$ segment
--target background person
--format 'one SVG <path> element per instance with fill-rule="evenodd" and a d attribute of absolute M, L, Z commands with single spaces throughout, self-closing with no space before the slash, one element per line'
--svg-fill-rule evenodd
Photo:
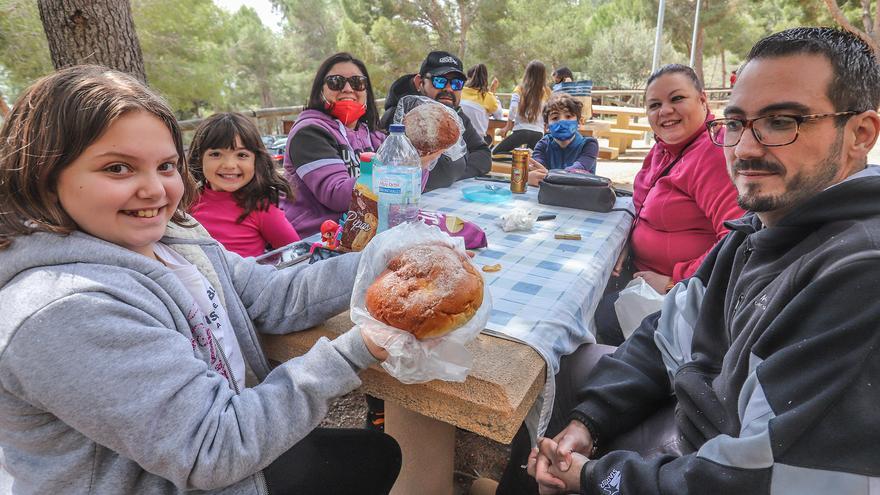
<path fill-rule="evenodd" d="M 560 67 L 553 70 L 552 77 L 554 81 L 554 86 L 564 82 L 573 82 L 573 74 L 571 70 L 567 67 Z"/>
<path fill-rule="evenodd" d="M 400 468 L 400 449 L 390 436 L 364 430 L 315 430 L 333 399 L 361 385 L 358 372 L 388 355 L 357 329 L 317 342 L 306 354 L 270 369 L 255 332 L 284 333 L 308 328 L 347 308 L 359 257 L 355 254 L 279 270 L 227 252 L 184 212 L 198 191 L 184 159 L 180 128 L 169 106 L 130 75 L 95 66 L 73 66 L 42 78 L 23 93 L 0 129 L 0 315 L 0 450 L 16 493 L 143 493 L 174 494 L 192 490 L 229 493 L 335 493 L 388 493 Z"/>
<path fill-rule="evenodd" d="M 207 231 L 227 249 L 244 257 L 254 257 L 263 254 L 268 246 L 279 248 L 299 240 L 299 236 L 278 206 L 281 197 L 292 198 L 289 184 L 277 173 L 256 126 L 250 119 L 239 113 L 217 113 L 204 120 L 196 130 L 188 152 L 188 164 L 200 187 L 199 197 L 190 209 L 191 213 Z"/>
<path fill-rule="evenodd" d="M 459 180 L 470 178 L 488 173 L 491 168 L 491 155 L 482 135 L 476 131 L 470 120 L 461 110 L 460 103 L 465 77 L 460 59 L 451 53 L 443 51 L 431 51 L 421 65 L 419 74 L 408 74 L 401 77 L 392 84 L 385 102 L 385 112 L 382 118 L 382 127 L 386 128 L 392 121 L 400 98 L 409 95 L 423 95 L 456 110 L 465 128 L 463 136 L 467 149 L 465 156 L 454 161 L 445 155 L 440 155 L 427 180 L 425 191 L 449 186 Z"/>
<path fill-rule="evenodd" d="M 469 69 L 465 86 L 462 90 L 460 103 L 462 112 L 468 117 L 475 130 L 484 137 L 487 145 L 492 145 L 493 136 L 487 134 L 489 118 L 498 119 L 503 119 L 503 109 L 495 93 L 498 85 L 498 80 L 493 78 L 489 83 L 487 67 L 483 64 L 477 64 Z"/>
<path fill-rule="evenodd" d="M 646 105 L 648 120 L 656 139 L 634 180 L 633 198 L 636 214 L 627 244 L 614 268 L 612 280 L 596 312 L 597 339 L 600 343 L 619 345 L 624 339 L 613 307 L 619 292 L 633 277 L 641 277 L 660 294 L 665 294 L 675 283 L 693 275 L 711 249 L 728 231 L 724 221 L 741 217 L 744 212 L 736 203 L 736 191 L 726 172 L 723 151 L 710 141 L 705 123 L 712 118 L 702 86 L 693 69 L 684 65 L 670 64 L 659 69 L 648 78 L 646 89 Z"/>
<path fill-rule="evenodd" d="M 511 98 L 507 125 L 501 130 L 501 134 L 504 139 L 492 150 L 492 154 L 499 154 L 508 153 L 515 148 L 523 146 L 533 149 L 537 143 L 544 135 L 545 125 L 542 114 L 543 105 L 550 95 L 550 89 L 546 86 L 547 78 L 544 64 L 534 59 L 526 67 L 521 84 L 516 87 Z"/>
<path fill-rule="evenodd" d="M 582 102 L 565 93 L 554 93 L 543 108 L 543 118 L 548 123 L 549 133 L 538 142 L 530 160 L 529 184 L 537 186 L 549 170 L 560 169 L 590 173 L 595 173 L 599 146 L 595 138 L 582 136 L 579 131 L 579 124 L 582 114 L 583 106 Z"/>

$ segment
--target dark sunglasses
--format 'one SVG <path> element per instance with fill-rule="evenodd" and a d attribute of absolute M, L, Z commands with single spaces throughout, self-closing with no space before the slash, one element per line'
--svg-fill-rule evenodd
<path fill-rule="evenodd" d="M 362 91 L 366 89 L 367 81 L 367 77 L 363 76 L 352 76 L 347 78 L 340 75 L 332 75 L 325 77 L 324 81 L 330 90 L 336 91 L 340 91 L 344 89 L 346 82 L 351 86 L 352 90 L 357 91 Z"/>
<path fill-rule="evenodd" d="M 444 89 L 448 84 L 453 91 L 458 91 L 462 89 L 466 80 L 458 78 L 450 79 L 443 76 L 433 76 L 431 80 L 433 87 L 439 90 Z"/>

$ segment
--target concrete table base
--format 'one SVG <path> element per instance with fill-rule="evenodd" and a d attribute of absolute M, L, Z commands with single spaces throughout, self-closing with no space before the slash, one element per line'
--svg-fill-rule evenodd
<path fill-rule="evenodd" d="M 447 423 L 432 419 L 397 405 L 392 402 L 386 402 L 385 411 L 385 431 L 397 440 L 401 448 L 403 461 L 400 473 L 390 495 L 451 495 L 453 490 L 455 433 L 455 427 Z"/>

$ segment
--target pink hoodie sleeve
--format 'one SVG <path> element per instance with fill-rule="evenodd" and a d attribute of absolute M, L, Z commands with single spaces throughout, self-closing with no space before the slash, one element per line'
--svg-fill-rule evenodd
<path fill-rule="evenodd" d="M 722 224 L 727 220 L 740 218 L 745 212 L 736 204 L 737 192 L 727 172 L 726 163 L 722 150 L 710 143 L 692 151 L 697 155 L 690 159 L 696 162 L 691 164 L 691 175 L 688 184 L 689 188 L 688 192 L 711 223 L 715 232 L 716 243 L 727 234 L 729 230 Z M 691 277 L 714 246 L 714 243 L 705 253 L 694 259 L 676 263 L 673 268 L 672 278 L 675 282 Z"/>
<path fill-rule="evenodd" d="M 282 210 L 272 204 L 268 211 L 261 211 L 257 213 L 260 215 L 260 228 L 261 236 L 275 249 L 291 243 L 300 240 L 300 237 L 292 225 L 287 220 Z"/>

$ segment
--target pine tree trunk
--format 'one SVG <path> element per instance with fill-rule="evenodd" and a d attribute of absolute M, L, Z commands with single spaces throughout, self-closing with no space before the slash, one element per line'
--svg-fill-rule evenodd
<path fill-rule="evenodd" d="M 698 28 L 695 51 L 694 64 L 694 69 L 700 81 L 705 85 L 705 82 L 703 70 L 703 55 L 704 33 L 702 23 Z"/>
<path fill-rule="evenodd" d="M 142 53 L 132 18 L 129 0 L 38 0 L 40 15 L 48 41 L 52 61 L 56 69 L 81 64 L 97 64 L 132 74 L 142 81 L 146 82 Z"/>

